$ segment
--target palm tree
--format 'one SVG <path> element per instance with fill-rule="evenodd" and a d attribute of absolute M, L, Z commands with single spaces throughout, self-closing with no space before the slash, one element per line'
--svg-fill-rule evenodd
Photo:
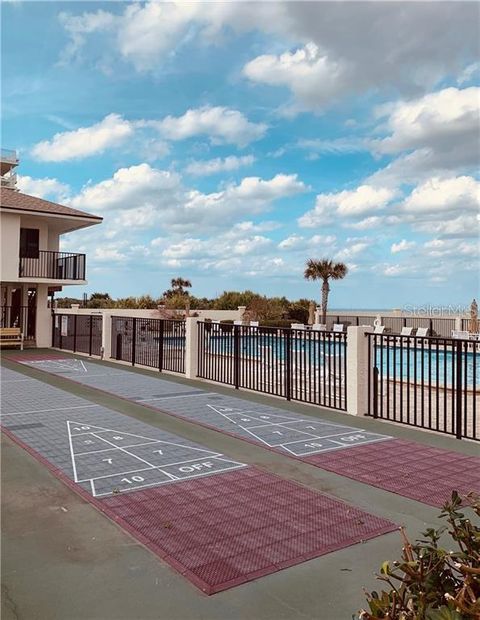
<path fill-rule="evenodd" d="M 188 288 L 190 288 L 192 285 L 190 281 L 189 280 L 179 277 L 171 280 L 171 286 L 173 290 L 176 294 L 180 294 L 182 295 L 187 293 L 188 292 L 183 289 Z"/>
<path fill-rule="evenodd" d="M 326 318 L 328 302 L 328 297 L 330 290 L 329 280 L 339 280 L 344 278 L 348 272 L 348 268 L 343 262 L 335 263 L 331 260 L 327 259 L 323 259 L 319 260 L 315 259 L 309 259 L 306 264 L 306 268 L 304 273 L 304 277 L 309 280 L 322 280 L 322 298 L 321 302 L 322 314 L 322 323 L 326 324 Z"/>

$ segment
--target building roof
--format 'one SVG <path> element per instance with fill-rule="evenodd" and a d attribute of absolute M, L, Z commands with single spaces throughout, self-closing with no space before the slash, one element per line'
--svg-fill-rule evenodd
<path fill-rule="evenodd" d="M 45 213 L 53 215 L 64 215 L 62 216 L 85 218 L 98 221 L 102 221 L 102 217 L 91 214 L 56 203 L 25 194 L 9 188 L 2 188 L 0 194 L 1 200 L 0 205 L 2 209 L 6 209 L 19 210 L 34 213 Z"/>

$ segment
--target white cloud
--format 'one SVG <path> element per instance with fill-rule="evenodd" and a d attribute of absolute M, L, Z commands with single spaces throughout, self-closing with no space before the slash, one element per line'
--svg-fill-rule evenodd
<path fill-rule="evenodd" d="M 243 220 L 249 215 L 256 215 L 268 211 L 274 201 L 306 191 L 307 187 L 294 175 L 279 174 L 267 180 L 256 177 L 247 177 L 237 184 L 231 184 L 219 191 L 207 194 L 184 186 L 179 175 L 173 172 L 153 168 L 147 163 L 120 169 L 111 178 L 92 185 L 88 184 L 69 201 L 72 207 L 103 213 L 107 210 L 110 214 L 111 226 L 119 231 L 128 228 L 136 229 L 160 226 L 168 230 L 195 231 L 215 230 L 228 227 L 240 221 L 237 226 L 244 232 L 256 231 L 256 225 Z"/>
<path fill-rule="evenodd" d="M 384 138 L 371 141 L 370 146 L 375 154 L 400 154 L 397 158 L 370 176 L 366 182 L 374 185 L 391 186 L 397 187 L 402 184 L 417 184 L 436 176 L 440 177 L 456 175 L 462 172 L 470 173 L 477 170 L 480 157 L 480 147 L 478 131 L 478 109 L 480 98 L 480 88 L 476 87 L 461 89 L 450 87 L 410 101 L 399 101 L 382 107 L 380 114 L 387 117 L 385 125 L 377 129 L 391 134 Z"/>
<path fill-rule="evenodd" d="M 473 3 L 442 3 L 440 10 L 435 3 L 350 3 L 347 9 L 338 3 L 276 2 L 257 3 L 254 11 L 251 4 L 240 2 L 208 3 L 184 3 L 179 1 L 166 3 L 127 4 L 123 11 L 108 13 L 101 11 L 74 16 L 63 14 L 62 23 L 70 35 L 73 52 L 77 55 L 88 38 L 100 33 L 111 57 L 123 58 L 139 71 L 156 70 L 175 54 L 176 49 L 189 45 L 220 45 L 224 38 L 243 32 L 260 31 L 273 36 L 276 43 L 283 41 L 285 50 L 289 46 L 300 47 L 299 58 L 295 59 L 296 52 L 286 51 L 283 57 L 271 54 L 252 60 L 249 66 L 255 68 L 256 77 L 287 85 L 296 94 L 301 105 L 314 106 L 327 102 L 329 92 L 332 102 L 336 95 L 347 90 L 359 92 L 394 85 L 397 90 L 409 93 L 430 88 L 443 77 L 457 73 L 476 60 L 478 52 L 478 7 Z M 303 86 L 290 70 L 293 62 L 306 78 Z M 272 69 L 271 74 L 264 71 L 267 58 Z M 319 86 L 315 94 L 313 84 Z"/>
<path fill-rule="evenodd" d="M 415 269 L 408 265 L 394 264 L 392 265 L 383 265 L 381 271 L 385 276 L 390 277 L 395 277 L 404 275 L 410 272 L 414 272 Z"/>
<path fill-rule="evenodd" d="M 17 187 L 21 192 L 41 198 L 45 199 L 61 201 L 66 200 L 70 192 L 70 187 L 54 178 L 44 178 L 36 179 L 29 176 L 19 175 L 17 177 Z"/>
<path fill-rule="evenodd" d="M 180 117 L 167 116 L 162 121 L 147 121 L 146 123 L 153 126 L 167 139 L 176 141 L 191 138 L 196 136 L 205 135 L 215 144 L 228 143 L 242 147 L 263 137 L 267 129 L 267 125 L 263 123 L 252 123 L 239 111 L 219 106 L 213 107 L 207 106 L 195 109 L 190 109 Z"/>
<path fill-rule="evenodd" d="M 413 241 L 409 241 L 405 239 L 404 239 L 397 243 L 393 243 L 391 247 L 391 253 L 393 254 L 401 252 L 406 251 L 415 247 L 416 243 Z"/>
<path fill-rule="evenodd" d="M 451 87 L 432 93 L 411 101 L 400 101 L 393 105 L 386 106 L 385 111 L 389 113 L 388 126 L 391 131 L 391 135 L 377 143 L 378 151 L 385 153 L 395 153 L 409 149 L 424 148 L 452 147 L 451 139 L 469 138 L 469 134 L 478 132 L 478 109 L 480 97 L 480 88 L 476 87 L 461 89 Z M 475 138 L 478 147 L 478 134 Z"/>
<path fill-rule="evenodd" d="M 347 261 L 364 253 L 364 251 L 372 245 L 371 241 L 367 240 L 350 239 L 350 238 L 346 240 L 347 246 L 343 248 L 343 249 L 336 253 L 335 258 L 342 261 Z"/>
<path fill-rule="evenodd" d="M 310 228 L 324 224 L 333 222 L 338 218 L 355 217 L 363 215 L 370 212 L 383 209 L 395 196 L 395 191 L 389 188 L 375 187 L 368 185 L 362 185 L 354 190 L 345 190 L 337 193 L 323 194 L 317 195 L 315 208 L 307 212 L 299 218 L 298 222 L 300 226 Z"/>
<path fill-rule="evenodd" d="M 97 211 L 102 212 L 106 210 L 125 211 L 134 210 L 134 214 L 144 219 L 139 209 L 143 209 L 143 215 L 147 211 L 155 212 L 169 207 L 172 201 L 178 204 L 179 198 L 176 194 L 181 193 L 181 179 L 176 173 L 156 169 L 145 163 L 137 166 L 119 169 L 112 178 L 100 182 L 94 185 L 86 185 L 79 194 L 71 199 L 70 203 L 72 207 L 83 209 L 89 207 L 93 212 Z"/>
<path fill-rule="evenodd" d="M 186 168 L 186 172 L 195 176 L 204 176 L 216 174 L 222 172 L 229 172 L 239 169 L 240 167 L 252 165 L 255 161 L 255 157 L 251 155 L 241 156 L 242 157 L 230 156 L 223 158 L 219 158 L 203 161 L 195 161 L 190 163 Z"/>
<path fill-rule="evenodd" d="M 457 84 L 462 85 L 472 80 L 476 76 L 480 73 L 480 62 L 474 62 L 464 68 L 460 74 L 457 79 Z"/>
<path fill-rule="evenodd" d="M 345 74 L 342 64 L 330 60 L 314 43 L 310 42 L 304 47 L 293 52 L 286 52 L 280 55 L 263 55 L 258 57 L 246 64 L 243 71 L 250 80 L 275 86 L 284 86 L 290 89 L 296 98 L 309 108 L 315 109 L 328 103 L 332 104 L 332 98 L 337 92 Z"/>
<path fill-rule="evenodd" d="M 57 162 L 82 158 L 101 153 L 107 148 L 117 146 L 125 142 L 125 140 L 133 134 L 132 124 L 117 114 L 110 114 L 101 121 L 89 127 L 83 127 L 73 131 L 68 131 L 55 134 L 52 140 L 39 142 L 32 149 L 32 155 L 39 160 L 49 162 Z"/>
<path fill-rule="evenodd" d="M 478 212 L 480 208 L 480 183 L 471 177 L 465 176 L 443 179 L 433 178 L 415 188 L 412 192 L 405 200 L 403 204 L 403 208 L 406 212 L 418 214 L 430 214 L 437 215 L 442 212 L 454 213 L 473 211 Z"/>

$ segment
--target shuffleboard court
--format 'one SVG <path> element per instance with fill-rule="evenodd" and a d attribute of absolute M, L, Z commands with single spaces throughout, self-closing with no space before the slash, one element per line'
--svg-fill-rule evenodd
<path fill-rule="evenodd" d="M 274 449 L 285 454 L 301 457 L 333 450 L 347 449 L 355 445 L 390 440 L 389 436 L 365 431 L 351 426 L 324 421 L 316 417 L 303 416 L 267 405 L 247 404 L 239 398 L 217 394 L 204 390 L 132 372 L 128 369 L 103 366 L 76 358 L 42 359 L 26 359 L 22 357 L 18 361 L 47 372 L 64 376 L 83 384 L 194 421 Z"/>
<path fill-rule="evenodd" d="M 454 489 L 461 493 L 480 492 L 480 458 L 432 447 L 327 421 L 266 405 L 249 403 L 237 397 L 218 394 L 137 373 L 122 367 L 116 368 L 75 358 L 31 359 L 21 356 L 18 361 L 45 371 L 63 376 L 94 388 L 113 394 L 263 446 L 349 478 L 434 506 L 442 506 Z"/>
<path fill-rule="evenodd" d="M 396 526 L 388 521 L 292 482 L 231 459 L 226 456 L 57 388 L 8 369 L 1 368 L 2 391 L 1 430 L 85 499 L 113 520 L 207 594 L 218 592 L 319 556 L 394 530 Z"/>

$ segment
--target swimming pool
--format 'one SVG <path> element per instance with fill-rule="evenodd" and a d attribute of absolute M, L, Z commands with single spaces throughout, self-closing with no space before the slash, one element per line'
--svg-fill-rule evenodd
<path fill-rule="evenodd" d="M 336 372 L 343 373 L 346 344 L 344 338 L 332 340 L 324 338 L 292 338 L 288 341 L 281 336 L 259 334 L 254 336 L 240 336 L 237 346 L 230 335 L 209 335 L 209 354 L 226 355 L 234 355 L 236 345 L 240 355 L 272 363 L 285 363 L 287 347 L 291 352 L 291 364 L 304 369 L 308 365 L 316 367 L 335 366 Z M 382 377 L 397 380 L 423 382 L 435 385 L 450 386 L 455 385 L 457 368 L 457 354 L 448 349 L 433 347 L 397 346 L 390 341 L 389 346 L 375 346 L 376 366 L 381 370 Z M 462 384 L 471 388 L 480 388 L 480 351 L 462 351 L 461 359 Z"/>

